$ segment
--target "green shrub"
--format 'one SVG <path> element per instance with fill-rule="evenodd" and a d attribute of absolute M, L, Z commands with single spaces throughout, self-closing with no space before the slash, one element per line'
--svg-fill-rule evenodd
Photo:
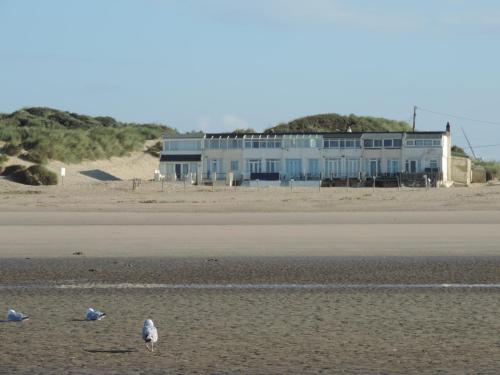
<path fill-rule="evenodd" d="M 57 174 L 49 170 L 41 165 L 34 165 L 29 167 L 26 171 L 28 176 L 28 183 L 31 185 L 57 185 L 58 181 L 58 177 Z"/>
<path fill-rule="evenodd" d="M 2 152 L 10 156 L 16 156 L 20 154 L 22 150 L 22 146 L 17 144 L 12 143 L 8 143 L 2 148 Z"/>
<path fill-rule="evenodd" d="M 27 168 L 18 169 L 9 175 L 10 179 L 16 182 L 28 185 L 57 185 L 58 181 L 57 174 L 40 165 L 34 165 Z"/>
<path fill-rule="evenodd" d="M 2 173 L 3 176 L 10 176 L 15 173 L 19 171 L 22 171 L 26 169 L 27 168 L 21 165 L 11 165 L 6 167 L 5 168 Z"/>

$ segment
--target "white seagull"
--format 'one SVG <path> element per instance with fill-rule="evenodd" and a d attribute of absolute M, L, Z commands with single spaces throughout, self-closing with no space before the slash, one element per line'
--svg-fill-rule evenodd
<path fill-rule="evenodd" d="M 29 317 L 20 312 L 16 312 L 15 310 L 11 309 L 7 311 L 7 321 L 13 321 L 11 322 L 21 321 L 29 319 Z"/>
<path fill-rule="evenodd" d="M 86 320 L 91 321 L 100 320 L 106 316 L 106 314 L 105 313 L 98 310 L 94 310 L 93 308 L 88 308 L 86 314 Z"/>
<path fill-rule="evenodd" d="M 154 351 L 153 345 L 158 341 L 158 334 L 157 329 L 154 325 L 153 321 L 151 319 L 147 319 L 146 321 L 145 319 L 144 325 L 142 331 L 142 336 L 146 344 L 145 344 L 147 349 L 151 351 Z M 150 350 L 147 343 L 151 343 L 151 348 Z"/>

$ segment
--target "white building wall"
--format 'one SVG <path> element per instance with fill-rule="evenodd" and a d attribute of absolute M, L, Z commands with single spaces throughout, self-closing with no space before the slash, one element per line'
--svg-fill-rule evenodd
<path fill-rule="evenodd" d="M 247 168 L 247 160 L 252 159 L 260 160 L 261 172 L 266 172 L 266 159 L 279 159 L 279 169 L 280 177 L 287 179 L 286 172 L 287 159 L 299 159 L 301 164 L 301 174 L 306 175 L 310 173 L 309 166 L 309 159 L 317 159 L 322 176 L 325 177 L 327 164 L 330 159 L 338 159 L 340 164 L 339 177 L 345 177 L 347 173 L 347 167 L 349 163 L 352 169 L 354 160 L 358 160 L 361 176 L 370 176 L 369 161 L 375 158 L 379 163 L 378 173 L 388 173 L 388 160 L 399 160 L 398 172 L 405 172 L 407 160 L 418 160 L 417 172 L 421 172 L 430 167 L 430 160 L 436 160 L 443 175 L 443 182 L 448 181 L 450 176 L 451 140 L 450 134 L 424 133 L 420 136 L 424 139 L 441 139 L 441 146 L 425 147 L 410 147 L 405 145 L 408 139 L 418 139 L 420 133 L 363 133 L 360 138 L 358 134 L 350 137 L 343 133 L 337 139 L 358 139 L 361 143 L 361 148 L 323 148 L 323 137 L 312 136 L 316 141 L 316 147 L 284 147 L 289 143 L 283 142 L 281 148 L 254 148 L 246 147 L 234 149 L 230 148 L 218 149 L 205 148 L 205 142 L 202 142 L 201 150 L 180 150 L 172 151 L 164 150 L 161 154 L 173 154 L 177 155 L 202 153 L 201 161 L 197 167 L 206 179 L 209 170 L 214 169 L 209 166 L 210 160 L 220 160 L 219 171 L 223 180 L 228 172 L 233 171 L 235 179 L 250 179 L 250 174 Z M 383 139 L 401 139 L 401 148 L 384 148 Z M 175 172 L 173 164 L 165 163 L 160 163 L 160 170 L 162 174 L 171 174 Z M 380 140 L 383 147 L 371 148 L 364 147 L 364 139 Z M 232 161 L 237 161 L 238 170 L 231 170 Z M 298 135 L 295 139 L 309 139 L 309 137 Z M 284 136 L 283 139 L 292 139 L 294 136 Z M 334 134 L 328 139 L 336 139 Z M 257 138 L 261 139 L 274 139 L 272 138 Z"/>

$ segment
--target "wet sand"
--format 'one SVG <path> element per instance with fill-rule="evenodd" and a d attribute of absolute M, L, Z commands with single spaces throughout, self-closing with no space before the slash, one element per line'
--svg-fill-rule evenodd
<path fill-rule="evenodd" d="M 500 351 L 498 311 L 500 307 L 500 257 L 298 257 L 140 258 L 92 258 L 77 255 L 67 258 L 3 258 L 0 267 L 0 308 L 14 307 L 29 314 L 30 320 L 20 323 L 0 323 L 1 373 L 22 374 L 141 374 L 145 373 L 200 374 L 327 374 L 338 373 L 373 374 L 498 373 L 500 369 Z M 155 320 L 159 330 L 160 340 L 154 353 L 147 353 L 140 337 L 141 323 L 147 316 Z M 109 315 L 102 322 L 83 322 L 84 311 L 90 306 L 101 308 Z M 441 286 L 455 283 L 484 284 L 477 287 Z M 129 285 L 117 288 L 122 282 Z"/>
<path fill-rule="evenodd" d="M 373 374 L 500 373 L 499 309 L 500 305 L 500 212 L 493 210 L 403 210 L 336 212 L 267 212 L 189 212 L 189 206 L 184 212 L 109 211 L 37 210 L 7 210 L 4 206 L 0 216 L 0 312 L 13 307 L 32 316 L 24 323 L 0 323 L 0 373 L 19 374 L 156 374 L 168 373 L 203 374 L 322 374 L 340 373 Z M 156 352 L 147 354 L 140 337 L 142 321 L 150 316 L 157 324 L 160 336 Z M 88 306 L 102 308 L 109 316 L 99 323 L 81 321 Z M 476 287 L 454 287 L 441 284 L 472 284 Z"/>
<path fill-rule="evenodd" d="M 500 283 L 500 257 L 488 258 L 436 257 L 428 258 L 285 258 L 206 259 L 95 259 L 27 260 L 11 259 L 2 261 L 2 284 L 25 285 L 0 289 L 2 308 L 12 305 L 30 314 L 31 319 L 22 323 L 0 323 L 2 361 L 0 367 L 2 373 L 29 374 L 33 373 L 114 374 L 172 373 L 265 374 L 369 373 L 373 374 L 498 373 L 500 368 L 498 331 L 500 327 L 498 317 L 500 288 L 428 288 L 376 287 L 382 283 L 439 283 L 443 282 Z M 102 283 L 127 283 L 160 282 L 176 284 L 247 283 L 258 285 L 265 283 L 370 283 L 375 287 L 310 288 L 207 288 L 105 288 Z M 139 336 L 144 317 L 154 318 L 159 330 L 160 340 L 154 353 L 147 353 Z M 101 307 L 109 315 L 100 322 L 81 321 L 87 306 Z M 81 286 L 75 289 L 55 287 L 63 285 Z M 97 268 L 100 272 L 89 272 L 88 266 Z M 23 272 L 37 280 L 28 281 Z"/>

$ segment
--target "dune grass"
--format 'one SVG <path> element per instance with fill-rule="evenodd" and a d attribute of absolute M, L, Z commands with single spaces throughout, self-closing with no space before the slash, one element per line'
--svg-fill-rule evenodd
<path fill-rule="evenodd" d="M 123 123 L 109 117 L 93 117 L 46 108 L 27 108 L 8 114 L 0 114 L 0 140 L 7 143 L 3 148 L 14 153 L 24 149 L 25 153 L 19 155 L 24 159 L 40 164 L 46 163 L 49 159 L 62 161 L 68 163 L 78 163 L 84 160 L 94 160 L 105 159 L 115 156 L 124 156 L 143 148 L 146 140 L 158 139 L 167 134 L 176 134 L 176 130 L 163 125 Z"/>

